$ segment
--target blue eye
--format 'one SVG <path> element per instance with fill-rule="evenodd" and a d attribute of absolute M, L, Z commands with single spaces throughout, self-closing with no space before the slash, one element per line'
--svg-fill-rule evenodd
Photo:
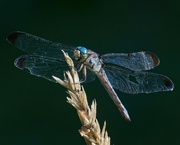
<path fill-rule="evenodd" d="M 75 47 L 80 51 L 81 54 L 87 54 L 87 49 L 86 48 L 81 46 L 80 46 Z"/>

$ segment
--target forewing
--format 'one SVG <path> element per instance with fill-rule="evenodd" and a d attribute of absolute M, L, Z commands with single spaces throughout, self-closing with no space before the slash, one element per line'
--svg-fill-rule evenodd
<path fill-rule="evenodd" d="M 137 71 L 133 71 L 126 69 L 120 67 L 110 66 L 107 65 L 104 69 L 111 84 L 114 88 L 126 93 L 134 94 L 143 93 L 151 93 L 163 91 L 168 91 L 173 90 L 174 86 L 173 82 L 167 77 L 163 75 L 154 73 Z"/>
<path fill-rule="evenodd" d="M 13 32 L 7 37 L 7 41 L 15 46 L 21 50 L 25 52 L 30 53 L 37 55 L 53 58 L 60 59 L 64 59 L 62 52 L 61 54 L 61 49 L 62 49 L 66 52 L 67 52 L 72 58 L 73 54 L 74 47 L 72 46 L 67 45 L 60 43 L 53 42 L 39 37 L 34 35 L 23 32 L 16 31 L 18 32 Z"/>
<path fill-rule="evenodd" d="M 102 55 L 102 61 L 106 64 L 112 64 L 120 66 L 127 68 L 131 70 L 137 71 L 144 70 L 149 70 L 159 65 L 160 62 L 158 57 L 154 54 L 150 52 L 138 52 L 134 53 L 128 53 L 130 54 L 122 53 L 113 53 Z"/>

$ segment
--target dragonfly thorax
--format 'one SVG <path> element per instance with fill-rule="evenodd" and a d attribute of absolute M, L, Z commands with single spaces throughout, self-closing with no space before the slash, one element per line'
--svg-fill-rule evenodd
<path fill-rule="evenodd" d="M 90 50 L 85 48 L 86 47 L 78 46 L 74 51 L 74 59 L 80 62 L 81 65 L 85 65 L 88 68 L 94 72 L 99 72 L 102 67 L 103 63 L 102 63 L 101 59 L 100 59 L 98 54 Z"/>

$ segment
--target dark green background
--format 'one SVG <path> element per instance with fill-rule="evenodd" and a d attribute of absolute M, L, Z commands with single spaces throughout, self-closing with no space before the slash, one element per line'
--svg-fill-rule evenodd
<path fill-rule="evenodd" d="M 49 82 L 43 79 L 32 76 L 14 67 L 13 63 L 14 59 L 24 53 L 6 42 L 5 37 L 12 31 L 22 31 L 34 34 L 51 40 L 73 45 L 82 45 L 96 51 L 101 54 L 112 52 L 135 52 L 144 50 L 154 52 L 160 57 L 161 65 L 152 71 L 169 76 L 175 84 L 175 88 L 173 92 L 166 92 L 150 94 L 129 95 L 116 91 L 128 110 L 132 120 L 131 124 L 123 120 L 120 114 L 103 87 L 98 80 L 84 85 L 90 102 L 95 98 L 98 104 L 98 112 L 97 116 L 102 127 L 104 119 L 107 121 L 107 129 L 111 139 L 111 144 L 120 145 L 176 145 L 180 144 L 180 105 L 179 80 L 180 73 L 179 58 L 180 47 L 179 42 L 180 30 L 179 32 L 180 6 L 178 0 L 169 2 L 157 0 L 145 1 L 108 0 L 104 1 L 89 0 L 53 0 L 49 1 L 37 0 L 5 0 L 0 2 L 0 64 L 1 68 L 0 75 L 1 88 L 0 101 L 0 145 L 36 145 L 85 144 L 83 138 L 80 137 L 78 130 L 81 126 L 74 109 L 70 105 L 66 103 L 66 96 L 65 89 L 57 84 Z"/>

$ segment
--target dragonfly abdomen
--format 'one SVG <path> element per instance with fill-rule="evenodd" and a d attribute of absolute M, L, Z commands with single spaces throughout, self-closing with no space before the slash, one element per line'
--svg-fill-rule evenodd
<path fill-rule="evenodd" d="M 110 83 L 106 75 L 105 71 L 101 68 L 101 73 L 96 73 L 97 76 L 104 87 L 115 104 L 118 108 L 121 114 L 126 120 L 131 121 L 130 117 L 129 116 L 128 112 L 118 97 L 118 96 Z"/>

